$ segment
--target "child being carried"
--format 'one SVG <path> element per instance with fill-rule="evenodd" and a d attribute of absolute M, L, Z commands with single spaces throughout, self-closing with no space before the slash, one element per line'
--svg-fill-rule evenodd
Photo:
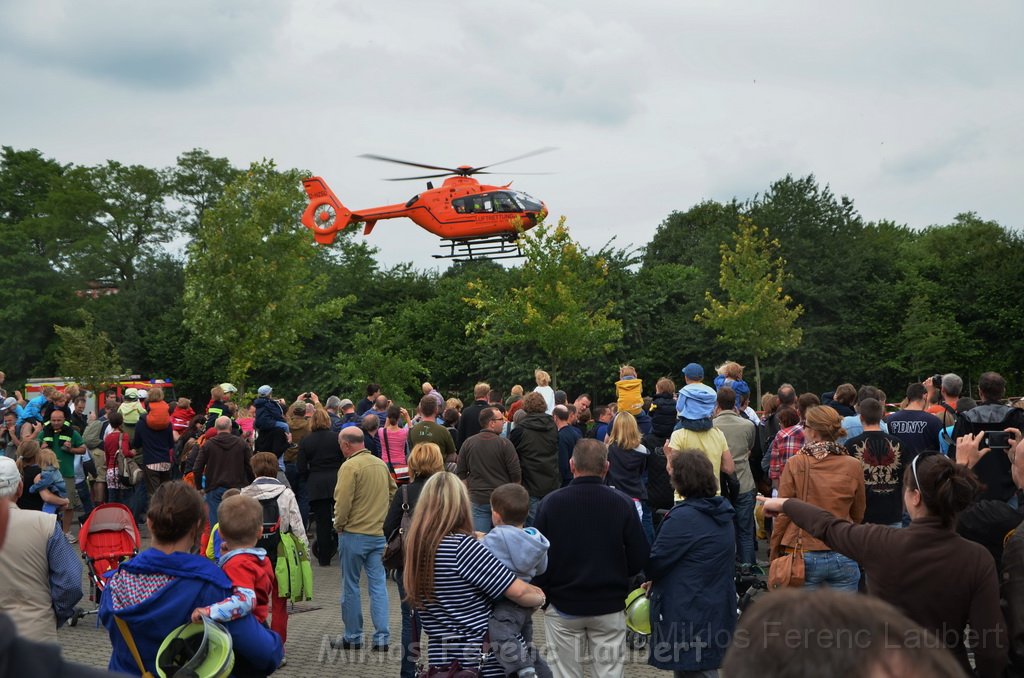
<path fill-rule="evenodd" d="M 482 537 L 482 542 L 497 559 L 524 581 L 528 582 L 535 576 L 544 572 L 547 566 L 548 540 L 534 528 L 524 528 L 529 509 L 529 494 L 520 484 L 509 483 L 498 487 L 492 492 L 490 500 L 494 528 Z M 490 644 L 506 676 L 514 675 L 523 678 L 535 676 L 546 678 L 552 676 L 551 670 L 532 646 L 532 610 L 503 597 L 495 603 L 488 621 Z"/>

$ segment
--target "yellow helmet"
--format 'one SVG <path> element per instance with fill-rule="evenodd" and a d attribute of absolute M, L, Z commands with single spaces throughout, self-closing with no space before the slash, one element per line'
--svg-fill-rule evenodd
<path fill-rule="evenodd" d="M 650 616 L 650 602 L 645 591 L 641 588 L 638 588 L 629 593 L 625 601 L 626 626 L 631 630 L 642 635 L 648 635 L 651 633 Z"/>
<path fill-rule="evenodd" d="M 227 678 L 232 671 L 234 660 L 230 633 L 221 625 L 204 617 L 202 623 L 190 623 L 178 627 L 165 638 L 158 651 L 156 661 L 157 676 L 163 678 L 186 675 L 198 678 Z"/>

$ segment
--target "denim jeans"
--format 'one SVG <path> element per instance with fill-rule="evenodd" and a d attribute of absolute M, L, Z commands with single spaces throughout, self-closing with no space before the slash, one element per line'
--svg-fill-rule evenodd
<path fill-rule="evenodd" d="M 224 494 L 228 488 L 222 487 L 217 487 L 206 491 L 205 496 L 208 512 L 208 519 L 211 527 L 218 523 L 217 513 Z"/>
<path fill-rule="evenodd" d="M 401 601 L 401 613 L 402 627 L 401 632 L 402 652 L 400 668 L 400 678 L 415 678 L 417 674 L 415 658 L 413 658 L 412 647 L 414 641 L 418 647 L 420 640 L 419 636 L 413 640 L 413 619 L 416 614 L 405 600 L 406 596 L 401 569 L 397 573 L 396 583 Z M 420 629 L 417 619 L 417 631 Z M 419 655 L 418 649 L 415 655 Z"/>
<path fill-rule="evenodd" d="M 366 568 L 372 622 L 374 626 L 373 645 L 388 645 L 390 636 L 388 622 L 388 599 L 385 571 L 382 562 L 382 556 L 386 543 L 384 536 L 373 536 L 343 532 L 339 538 L 339 552 L 342 570 L 342 594 L 341 598 L 342 618 L 345 627 L 344 640 L 353 643 L 361 643 L 363 639 L 363 620 L 359 586 L 362 568 Z"/>
<path fill-rule="evenodd" d="M 860 570 L 858 564 L 851 559 L 839 553 L 832 551 L 809 551 L 804 554 L 805 564 L 805 580 L 804 589 L 815 589 L 823 587 L 856 593 L 858 589 L 858 583 L 860 579 Z"/>
<path fill-rule="evenodd" d="M 649 545 L 653 545 L 655 537 L 653 523 L 653 513 L 648 501 L 642 501 L 640 502 L 642 510 L 641 522 L 644 533 L 648 541 Z"/>
<path fill-rule="evenodd" d="M 473 530 L 486 533 L 493 527 L 491 517 L 491 508 L 490 504 L 472 504 Z"/>
<path fill-rule="evenodd" d="M 756 552 L 755 529 L 754 510 L 756 490 L 748 492 L 741 492 L 737 497 L 734 507 L 735 511 L 734 520 L 736 539 L 736 548 L 738 560 L 742 564 L 756 564 Z"/>

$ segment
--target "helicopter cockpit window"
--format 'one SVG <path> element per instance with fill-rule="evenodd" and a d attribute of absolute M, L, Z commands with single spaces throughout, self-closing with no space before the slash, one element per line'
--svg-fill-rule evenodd
<path fill-rule="evenodd" d="M 518 212 L 522 211 L 516 203 L 511 193 L 495 193 L 494 195 L 495 212 Z"/>
<path fill-rule="evenodd" d="M 533 212 L 540 212 L 543 208 L 542 203 L 531 196 L 521 191 L 514 191 L 510 193 L 513 195 L 520 206 L 523 210 Z"/>

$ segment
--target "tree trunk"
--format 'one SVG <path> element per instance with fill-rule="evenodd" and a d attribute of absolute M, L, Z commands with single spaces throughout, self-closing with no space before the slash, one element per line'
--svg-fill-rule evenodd
<path fill-rule="evenodd" d="M 761 407 L 762 390 L 761 392 L 761 380 L 758 355 L 755 352 L 754 356 L 755 376 L 757 400 L 756 402 L 755 411 Z"/>

